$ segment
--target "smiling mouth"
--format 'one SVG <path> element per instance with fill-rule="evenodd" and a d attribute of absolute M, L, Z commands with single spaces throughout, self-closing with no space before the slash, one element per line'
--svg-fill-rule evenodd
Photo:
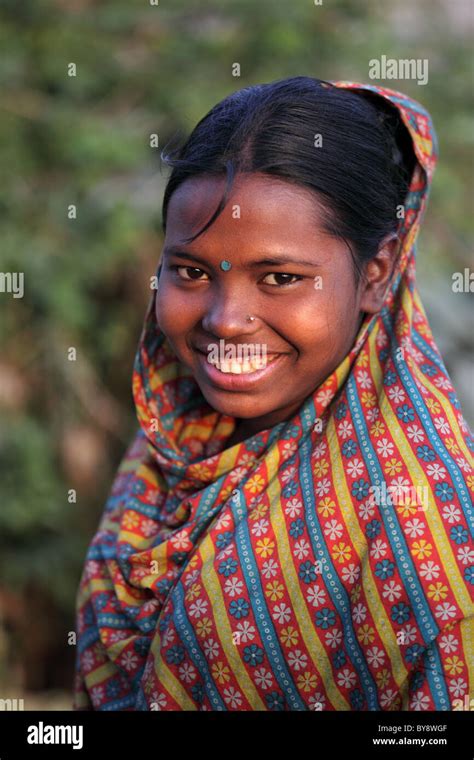
<path fill-rule="evenodd" d="M 225 390 L 249 390 L 256 384 L 273 374 L 277 365 L 279 365 L 285 354 L 272 354 L 264 359 L 255 357 L 243 360 L 235 359 L 210 362 L 203 351 L 195 350 L 208 380 L 212 384 Z"/>

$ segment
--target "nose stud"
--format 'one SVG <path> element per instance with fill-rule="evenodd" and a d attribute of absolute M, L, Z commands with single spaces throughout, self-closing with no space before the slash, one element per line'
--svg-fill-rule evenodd
<path fill-rule="evenodd" d="M 220 263 L 220 267 L 223 271 L 227 271 L 230 270 L 231 266 L 232 266 L 230 261 L 226 260 L 222 260 Z"/>
<path fill-rule="evenodd" d="M 253 316 L 247 315 L 246 319 L 247 319 L 248 322 L 252 322 L 255 321 L 256 318 Z"/>

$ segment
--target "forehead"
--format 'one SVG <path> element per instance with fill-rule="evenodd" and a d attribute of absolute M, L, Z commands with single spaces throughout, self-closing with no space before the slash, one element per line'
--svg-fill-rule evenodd
<path fill-rule="evenodd" d="M 256 242 L 264 235 L 267 240 L 289 241 L 313 239 L 318 230 L 322 233 L 322 209 L 316 196 L 308 189 L 287 181 L 262 174 L 253 173 L 236 175 L 226 207 L 205 233 L 195 241 L 210 242 L 223 236 L 245 236 L 247 240 L 254 238 Z M 171 196 L 168 208 L 166 236 L 168 241 L 177 242 L 192 235 L 202 228 L 215 211 L 225 191 L 225 178 L 220 176 L 201 175 L 184 181 Z"/>

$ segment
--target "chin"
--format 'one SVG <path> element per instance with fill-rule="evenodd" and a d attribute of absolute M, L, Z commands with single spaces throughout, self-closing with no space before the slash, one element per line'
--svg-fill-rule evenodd
<path fill-rule="evenodd" d="M 247 398 L 243 398 L 244 394 L 231 393 L 223 391 L 221 392 L 206 392 L 201 388 L 202 393 L 209 405 L 219 412 L 230 416 L 245 419 L 251 419 L 271 413 L 274 407 L 269 407 L 268 402 L 264 408 L 253 399 L 250 394 L 245 394 Z M 224 394 L 229 398 L 223 398 Z"/>

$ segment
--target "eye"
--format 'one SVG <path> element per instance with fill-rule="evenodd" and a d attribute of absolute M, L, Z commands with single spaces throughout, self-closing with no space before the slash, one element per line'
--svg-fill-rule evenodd
<path fill-rule="evenodd" d="M 207 274 L 202 270 L 195 267 L 179 265 L 174 266 L 170 267 L 172 270 L 176 271 L 178 275 L 182 280 L 189 281 L 200 281 L 202 278 L 198 275 Z M 188 275 L 186 276 L 181 272 L 184 272 Z"/>
<path fill-rule="evenodd" d="M 268 282 L 264 283 L 276 287 L 283 287 L 294 284 L 294 282 L 302 279 L 303 276 L 286 273 L 274 272 L 269 274 L 265 276 L 264 281 L 269 277 L 280 278 L 296 278 L 291 282 L 287 279 L 274 283 Z"/>

